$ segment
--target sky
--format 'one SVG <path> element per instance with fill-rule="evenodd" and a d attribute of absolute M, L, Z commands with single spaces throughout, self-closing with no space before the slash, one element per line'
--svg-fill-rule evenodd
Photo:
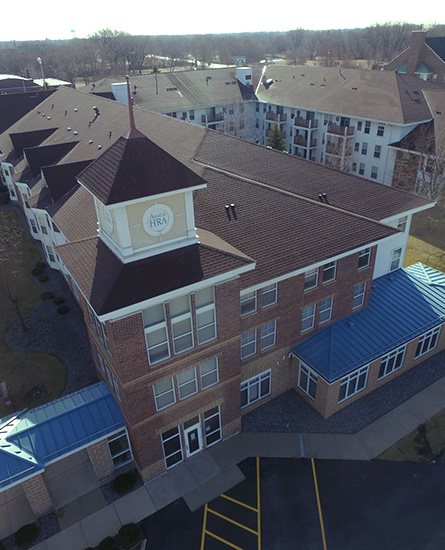
<path fill-rule="evenodd" d="M 416 3 L 405 3 L 402 11 L 400 2 L 390 2 L 386 0 L 374 0 L 365 10 L 357 0 L 319 0 L 313 4 L 304 2 L 305 6 L 314 6 L 313 10 L 301 10 L 302 3 L 291 0 L 283 0 L 272 10 L 273 5 L 267 2 L 264 8 L 259 2 L 255 4 L 236 0 L 227 0 L 211 3 L 207 0 L 177 1 L 169 2 L 141 0 L 113 4 L 92 0 L 73 0 L 63 3 L 58 0 L 45 0 L 41 3 L 34 0 L 25 0 L 20 4 L 23 15 L 14 17 L 14 24 L 2 25 L 0 32 L 0 41 L 84 38 L 104 28 L 128 32 L 133 35 L 198 34 L 228 33 L 266 31 L 286 31 L 300 27 L 308 30 L 364 28 L 373 24 L 394 21 L 404 21 L 417 24 L 445 23 L 445 15 L 442 0 L 423 0 L 421 4 L 424 19 L 420 20 Z"/>

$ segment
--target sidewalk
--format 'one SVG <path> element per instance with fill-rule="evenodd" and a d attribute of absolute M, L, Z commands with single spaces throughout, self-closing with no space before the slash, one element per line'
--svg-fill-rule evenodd
<path fill-rule="evenodd" d="M 116 534 L 121 525 L 130 522 L 139 522 L 182 496 L 190 509 L 195 510 L 243 480 L 243 475 L 236 465 L 247 457 L 304 458 L 362 460 L 371 460 L 444 408 L 445 377 L 440 379 L 355 434 L 322 433 L 241 433 L 216 445 L 172 469 L 110 505 L 102 507 L 103 501 L 96 498 L 93 491 L 66 507 L 64 520 L 59 522 L 69 526 L 56 535 L 35 546 L 33 550 L 84 550 L 89 546 L 95 546 L 106 536 Z M 72 525 L 69 517 L 78 519 Z M 94 511 L 94 501 L 99 508 Z"/>

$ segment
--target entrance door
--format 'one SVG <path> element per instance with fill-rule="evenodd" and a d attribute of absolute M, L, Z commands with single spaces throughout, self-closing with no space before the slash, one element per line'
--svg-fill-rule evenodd
<path fill-rule="evenodd" d="M 202 434 L 200 421 L 199 417 L 195 417 L 184 424 L 184 435 L 186 451 L 186 456 L 189 457 L 194 454 L 202 450 Z"/>

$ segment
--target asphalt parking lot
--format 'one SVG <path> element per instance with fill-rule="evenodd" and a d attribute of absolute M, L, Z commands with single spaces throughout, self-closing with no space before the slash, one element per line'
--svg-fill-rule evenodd
<path fill-rule="evenodd" d="M 346 461 L 299 459 L 262 459 L 247 459 L 239 465 L 247 479 L 193 514 L 181 498 L 142 522 L 148 541 L 147 549 L 166 550 L 291 550 L 440 550 L 445 548 L 445 464 L 420 465 L 379 461 Z"/>

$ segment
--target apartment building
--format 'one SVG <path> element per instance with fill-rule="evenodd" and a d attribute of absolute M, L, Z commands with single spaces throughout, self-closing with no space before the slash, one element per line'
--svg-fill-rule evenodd
<path fill-rule="evenodd" d="M 401 268 L 412 216 L 435 204 L 423 198 L 187 122 L 67 88 L 60 88 L 0 137 L 1 169 L 12 199 L 23 208 L 32 236 L 42 242 L 48 264 L 62 272 L 83 310 L 98 375 L 106 383 L 122 413 L 129 439 L 128 458 L 134 460 L 144 480 L 151 479 L 178 463 L 240 431 L 242 415 L 293 388 L 326 417 L 445 347 L 443 275 L 422 266 L 408 272 Z M 389 295 L 395 315 L 384 342 L 370 335 L 367 313 L 385 316 Z M 350 343 L 360 342 L 366 353 L 332 369 L 329 341 L 340 357 Z M 429 315 L 405 313 L 407 288 Z M 353 341 L 339 337 L 353 327 Z M 398 351 L 405 343 L 410 349 L 402 354 Z M 362 374 L 371 363 L 369 378 Z"/>

